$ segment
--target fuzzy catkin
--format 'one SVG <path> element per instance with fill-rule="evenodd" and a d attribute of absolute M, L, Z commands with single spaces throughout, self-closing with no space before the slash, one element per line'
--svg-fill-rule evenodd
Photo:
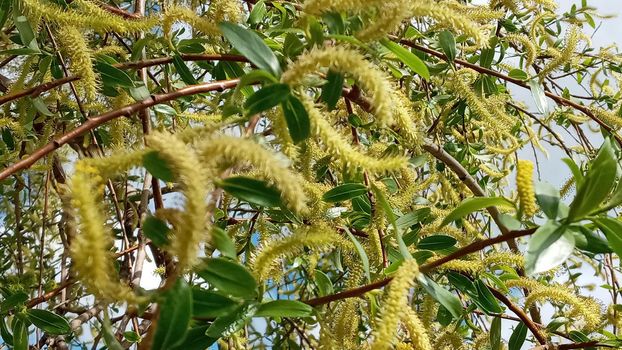
<path fill-rule="evenodd" d="M 82 33 L 78 28 L 70 26 L 65 26 L 57 31 L 57 35 L 60 46 L 62 50 L 68 57 L 71 63 L 70 70 L 76 75 L 82 78 L 75 84 L 83 90 L 87 100 L 91 101 L 95 99 L 98 86 L 98 79 L 93 67 L 92 61 L 93 59 L 92 52 Z"/>
<path fill-rule="evenodd" d="M 371 345 L 371 350 L 390 350 L 395 342 L 398 324 L 405 314 L 405 308 L 407 308 L 407 300 L 409 291 L 415 284 L 415 280 L 419 274 L 419 269 L 418 265 L 414 259 L 409 259 L 402 262 L 389 286 L 389 289 L 384 299 L 384 304 L 379 317 L 375 325 L 373 332 L 374 341 Z"/>
<path fill-rule="evenodd" d="M 307 74 L 317 73 L 320 68 L 327 68 L 334 71 L 352 76 L 371 100 L 371 109 L 378 123 L 382 126 L 391 124 L 393 120 L 393 92 L 387 76 L 373 65 L 355 50 L 339 47 L 326 47 L 322 48 L 315 48 L 299 56 L 297 60 L 291 64 L 281 78 L 282 82 L 294 87 L 299 86 Z"/>
<path fill-rule="evenodd" d="M 527 160 L 519 160 L 517 163 L 517 174 L 516 176 L 517 190 L 519 198 L 520 206 L 525 217 L 532 217 L 537 211 L 537 207 L 533 182 L 533 173 L 534 167 L 532 162 Z"/>
<path fill-rule="evenodd" d="M 197 253 L 200 243 L 208 239 L 207 223 L 205 217 L 207 211 L 206 198 L 208 188 L 206 174 L 197 165 L 201 163 L 195 151 L 188 146 L 176 136 L 168 133 L 159 132 L 151 134 L 147 138 L 148 146 L 157 151 L 159 156 L 164 159 L 173 171 L 185 197 L 185 206 L 180 218 L 180 224 L 175 229 L 175 236 L 171 241 L 170 250 L 178 259 L 178 268 L 181 272 L 186 268 L 193 266 L 197 261 Z"/>

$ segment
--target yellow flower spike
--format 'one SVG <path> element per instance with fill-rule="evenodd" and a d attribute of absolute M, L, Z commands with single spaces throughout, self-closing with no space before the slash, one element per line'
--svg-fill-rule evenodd
<path fill-rule="evenodd" d="M 171 240 L 170 249 L 171 253 L 177 257 L 178 261 L 177 268 L 181 273 L 185 269 L 194 265 L 197 261 L 197 253 L 200 243 L 207 240 L 208 233 L 206 215 L 207 211 L 206 198 L 209 188 L 205 171 L 199 167 L 200 161 L 198 155 L 188 146 L 176 136 L 168 133 L 157 132 L 149 135 L 146 140 L 151 149 L 156 150 L 161 158 L 165 160 L 175 175 L 185 197 L 184 211 L 180 215 L 181 224 L 175 228 L 174 236 Z"/>
<path fill-rule="evenodd" d="M 262 242 L 262 244 L 254 254 L 251 264 L 251 269 L 259 281 L 265 281 L 271 277 L 279 277 L 277 271 L 281 268 L 280 264 L 283 259 L 295 257 L 303 253 L 307 248 L 317 251 L 326 252 L 338 247 L 344 249 L 349 252 L 354 251 L 353 245 L 342 237 L 326 224 L 319 224 L 310 227 L 306 227 L 296 230 L 293 234 L 286 236 L 276 236 L 270 241 Z"/>
<path fill-rule="evenodd" d="M 380 312 L 379 318 L 375 323 L 375 328 L 373 331 L 373 342 L 371 345 L 371 350 L 386 350 L 391 349 L 396 339 L 398 324 L 406 312 L 407 304 L 407 299 L 409 291 L 415 284 L 415 280 L 419 274 L 419 269 L 418 265 L 414 259 L 409 259 L 402 262 L 402 264 L 397 270 L 384 299 L 383 306 Z"/>
<path fill-rule="evenodd" d="M 371 100 L 372 109 L 377 121 L 381 126 L 390 125 L 393 120 L 393 92 L 387 76 L 368 61 L 358 52 L 354 50 L 340 47 L 326 47 L 322 48 L 315 48 L 299 56 L 297 60 L 289 65 L 288 70 L 281 76 L 281 81 L 294 88 L 302 84 L 305 75 L 317 73 L 319 68 L 325 67 L 334 71 L 352 76 Z"/>
<path fill-rule="evenodd" d="M 302 96 L 302 102 L 308 113 L 312 129 L 312 133 L 321 139 L 329 153 L 336 155 L 345 166 L 364 169 L 372 173 L 383 173 L 397 170 L 408 165 L 408 159 L 402 156 L 388 157 L 380 159 L 371 157 L 359 152 L 352 147 L 350 141 L 346 141 L 323 117 L 320 111 L 316 108 L 311 100 L 307 96 Z"/>
<path fill-rule="evenodd" d="M 571 26 L 567 31 L 565 38 L 564 48 L 560 51 L 558 56 L 554 58 L 546 65 L 542 69 L 538 74 L 541 80 L 542 80 L 556 69 L 571 61 L 575 52 L 576 47 L 579 43 L 580 37 L 580 29 L 576 26 Z"/>
<path fill-rule="evenodd" d="M 110 250 L 113 244 L 113 235 L 111 231 L 106 225 L 106 217 L 103 212 L 101 201 L 107 179 L 118 171 L 127 169 L 139 163 L 142 158 L 143 151 L 124 153 L 110 157 L 98 159 L 89 158 L 76 162 L 75 173 L 70 182 L 71 203 L 73 219 L 76 224 L 78 232 L 72 242 L 71 247 L 71 255 L 73 263 L 73 269 L 88 291 L 100 299 L 106 302 L 125 301 L 129 303 L 136 303 L 140 300 L 127 285 L 121 284 L 115 270 L 113 256 Z"/>
<path fill-rule="evenodd" d="M 179 22 L 186 22 L 196 30 L 208 35 L 218 35 L 220 32 L 217 25 L 218 22 L 213 21 L 206 17 L 202 17 L 198 15 L 192 10 L 186 7 L 178 6 L 172 6 L 166 10 L 162 23 L 164 33 L 168 36 L 174 23 Z"/>
<path fill-rule="evenodd" d="M 355 350 L 357 347 L 358 331 L 360 319 L 358 308 L 359 301 L 355 298 L 351 298 L 339 302 L 335 308 L 333 317 L 334 319 L 334 325 L 332 331 L 336 340 L 338 338 L 341 344 L 341 349 L 350 349 Z"/>
<path fill-rule="evenodd" d="M 520 268 L 524 268 L 524 258 L 522 255 L 510 252 L 493 252 L 485 257 L 483 260 L 483 265 L 490 268 L 495 265 L 503 264 L 512 266 Z"/>
<path fill-rule="evenodd" d="M 533 175 L 534 167 L 532 162 L 528 160 L 519 160 L 517 163 L 517 171 L 516 180 L 520 206 L 525 217 L 532 217 L 537 211 L 537 207 L 533 182 Z"/>
<path fill-rule="evenodd" d="M 228 136 L 220 136 L 205 140 L 196 147 L 198 148 L 203 162 L 216 165 L 221 162 L 230 163 L 248 163 L 254 166 L 257 172 L 280 190 L 283 199 L 288 207 L 297 212 L 303 213 L 307 211 L 306 198 L 304 191 L 300 191 L 300 187 L 304 180 L 296 174 L 289 170 L 287 162 L 284 157 L 280 158 L 274 152 L 264 148 L 252 140 L 239 138 Z"/>
<path fill-rule="evenodd" d="M 514 44 L 522 44 L 525 51 L 526 57 L 525 63 L 525 67 L 530 67 L 534 62 L 536 58 L 538 51 L 535 44 L 525 35 L 523 34 L 510 33 L 505 36 L 504 39 Z"/>
<path fill-rule="evenodd" d="M 413 348 L 419 350 L 433 350 L 430 339 L 425 326 L 418 316 L 416 312 L 409 307 L 407 307 L 404 315 L 402 321 L 408 331 Z"/>
<path fill-rule="evenodd" d="M 411 6 L 411 15 L 415 17 L 428 17 L 434 19 L 436 22 L 437 26 L 453 29 L 474 39 L 477 47 L 487 46 L 488 42 L 488 39 L 478 24 L 469 19 L 468 17 L 458 11 L 454 11 L 443 3 L 432 0 L 426 1 L 414 1 L 410 2 Z"/>

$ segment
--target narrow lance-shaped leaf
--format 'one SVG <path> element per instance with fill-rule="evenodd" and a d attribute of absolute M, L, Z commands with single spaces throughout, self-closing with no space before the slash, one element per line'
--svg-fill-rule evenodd
<path fill-rule="evenodd" d="M 281 68 L 278 59 L 272 51 L 257 34 L 236 24 L 225 22 L 219 24 L 219 27 L 227 39 L 233 46 L 237 50 L 259 68 L 269 71 L 276 76 L 281 76 Z"/>

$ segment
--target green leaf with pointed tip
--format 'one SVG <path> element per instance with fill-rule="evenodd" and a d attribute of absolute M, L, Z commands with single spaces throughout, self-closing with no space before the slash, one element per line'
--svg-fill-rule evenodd
<path fill-rule="evenodd" d="M 247 111 L 247 115 L 254 115 L 260 113 L 276 106 L 287 100 L 290 95 L 290 89 L 288 85 L 278 83 L 265 86 L 257 91 L 246 100 L 244 107 Z"/>
<path fill-rule="evenodd" d="M 398 44 L 391 41 L 387 39 L 382 39 L 381 44 L 389 50 L 401 61 L 405 64 L 415 73 L 419 75 L 425 79 L 430 79 L 430 73 L 425 63 L 418 57 L 410 51 Z"/>
<path fill-rule="evenodd" d="M 28 325 L 26 321 L 18 317 L 13 322 L 12 328 L 13 336 L 13 350 L 29 350 L 28 341 Z"/>
<path fill-rule="evenodd" d="M 34 325 L 38 328 L 50 334 L 57 335 L 65 335 L 71 333 L 71 328 L 67 320 L 63 317 L 47 310 L 39 309 L 29 309 L 26 313 L 28 320 Z"/>
<path fill-rule="evenodd" d="M 173 56 L 173 60 L 172 62 L 177 72 L 183 81 L 188 85 L 194 85 L 198 83 L 194 77 L 192 73 L 180 55 L 176 53 Z"/>
<path fill-rule="evenodd" d="M 199 276 L 206 280 L 211 286 L 216 288 L 223 294 L 249 299 L 255 298 L 257 294 L 257 284 L 254 278 L 246 268 L 238 263 L 224 258 L 212 258 L 205 260 L 206 264 L 205 268 L 197 272 Z"/>
<path fill-rule="evenodd" d="M 345 231 L 350 239 L 353 243 L 361 260 L 361 262 L 363 266 L 364 272 L 368 282 L 371 282 L 370 273 L 370 269 L 369 260 L 364 248 L 363 247 L 353 234 L 352 234 L 348 228 L 345 228 Z"/>
<path fill-rule="evenodd" d="M 419 283 L 426 291 L 429 294 L 442 305 L 451 313 L 454 318 L 460 318 L 463 312 L 463 308 L 461 303 L 459 299 L 449 291 L 445 289 L 429 278 L 423 274 L 420 274 L 418 278 Z"/>
<path fill-rule="evenodd" d="M 276 76 L 281 76 L 281 69 L 279 61 L 272 51 L 256 33 L 252 31 L 235 24 L 226 22 L 221 22 L 219 27 L 226 39 L 231 43 L 234 48 L 247 58 L 254 64 L 261 69 L 267 70 Z"/>
<path fill-rule="evenodd" d="M 335 187 L 328 191 L 323 195 L 322 199 L 326 202 L 332 203 L 345 201 L 357 197 L 361 196 L 367 193 L 368 189 L 365 185 L 358 183 L 346 183 Z"/>
<path fill-rule="evenodd" d="M 501 350 L 501 319 L 500 317 L 496 317 L 492 320 L 490 330 L 490 342 L 491 350 Z"/>
<path fill-rule="evenodd" d="M 169 239 L 168 235 L 170 231 L 170 229 L 167 224 L 163 221 L 155 217 L 150 215 L 144 221 L 142 227 L 143 234 L 152 241 L 152 243 L 159 247 L 165 246 L 169 243 Z"/>
<path fill-rule="evenodd" d="M 450 31 L 445 30 L 445 31 L 440 32 L 438 36 L 439 44 L 448 61 L 453 62 L 456 57 L 456 44 L 455 39 L 453 35 Z"/>
<path fill-rule="evenodd" d="M 313 310 L 311 306 L 296 300 L 274 300 L 259 305 L 254 317 L 307 317 L 312 314 Z"/>
<path fill-rule="evenodd" d="M 192 288 L 192 304 L 193 302 L 192 311 L 194 317 L 205 318 L 213 318 L 228 315 L 242 305 L 241 301 L 232 299 L 221 294 L 214 292 L 197 288 Z"/>
<path fill-rule="evenodd" d="M 236 259 L 237 255 L 235 244 L 229 235 L 222 229 L 218 227 L 213 227 L 211 234 L 212 243 L 216 249 L 218 249 L 224 257 L 227 257 L 232 259 Z"/>
<path fill-rule="evenodd" d="M 298 143 L 308 138 L 311 131 L 311 125 L 308 113 L 301 101 L 296 96 L 289 94 L 286 100 L 281 103 L 286 123 L 288 127 L 288 130 L 293 142 Z"/>
<path fill-rule="evenodd" d="M 575 246 L 574 236 L 570 232 L 566 233 L 566 226 L 560 224 L 554 221 L 550 220 L 539 228 L 530 238 L 525 259 L 525 266 L 527 274 L 530 275 L 547 271 L 563 263 L 572 253 Z"/>
<path fill-rule="evenodd" d="M 473 198 L 468 198 L 463 201 L 451 212 L 448 215 L 442 222 L 440 226 L 444 226 L 455 220 L 462 218 L 471 213 L 485 208 L 494 206 L 499 207 L 514 208 L 514 204 L 510 201 L 505 198 L 501 197 L 475 197 Z"/>
<path fill-rule="evenodd" d="M 613 251 L 622 259 L 622 223 L 620 220 L 612 218 L 599 218 L 593 220 L 593 221 L 605 235 L 610 246 Z"/>
<path fill-rule="evenodd" d="M 332 70 L 329 70 L 326 79 L 327 81 L 325 85 L 323 86 L 321 96 L 322 100 L 327 104 L 329 110 L 333 110 L 336 106 L 339 99 L 342 95 L 342 91 L 344 80 L 343 74 L 336 72 Z"/>
<path fill-rule="evenodd" d="M 526 338 L 528 328 L 523 322 L 519 322 L 512 333 L 509 340 L 508 346 L 508 350 L 520 350 Z"/>
<path fill-rule="evenodd" d="M 282 204 L 280 191 L 263 181 L 242 176 L 228 177 L 217 184 L 220 187 L 230 194 L 237 198 L 250 203 L 265 207 L 278 207 Z"/>

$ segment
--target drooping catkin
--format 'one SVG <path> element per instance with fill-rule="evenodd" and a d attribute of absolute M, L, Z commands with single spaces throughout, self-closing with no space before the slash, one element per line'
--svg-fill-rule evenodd
<path fill-rule="evenodd" d="M 430 339 L 425 326 L 422 322 L 418 316 L 416 312 L 409 307 L 406 307 L 406 311 L 403 317 L 402 321 L 408 331 L 412 345 L 413 345 L 414 349 L 421 350 L 432 350 Z"/>
<path fill-rule="evenodd" d="M 525 217 L 531 217 L 537 212 L 537 208 L 533 180 L 533 173 L 534 167 L 532 162 L 527 160 L 519 160 L 517 163 L 517 173 L 516 177 L 517 189 L 520 206 Z"/>
<path fill-rule="evenodd" d="M 556 56 L 544 66 L 538 75 L 542 81 L 547 75 L 548 75 L 558 68 L 564 65 L 572 60 L 574 54 L 580 39 L 580 29 L 576 26 L 571 26 L 567 31 L 565 38 L 564 48 L 558 52 L 553 50 Z"/>
<path fill-rule="evenodd" d="M 373 332 L 373 341 L 371 345 L 371 350 L 386 350 L 391 349 L 396 340 L 397 328 L 399 322 L 403 317 L 406 312 L 408 294 L 410 290 L 415 284 L 415 280 L 419 274 L 419 269 L 418 265 L 414 259 L 409 259 L 402 262 L 389 286 L 389 289 L 384 298 L 384 303 L 379 315 L 379 319 L 375 322 L 375 326 Z"/>
<path fill-rule="evenodd" d="M 341 47 L 325 47 L 321 48 L 315 48 L 299 56 L 297 60 L 291 64 L 282 76 L 281 81 L 293 87 L 301 85 L 306 75 L 316 73 L 321 68 L 326 68 L 341 73 L 349 75 L 355 79 L 358 84 L 371 100 L 371 109 L 378 123 L 382 126 L 391 124 L 393 120 L 393 92 L 387 76 L 368 61 L 357 51 Z"/>
<path fill-rule="evenodd" d="M 206 173 L 197 165 L 201 163 L 195 151 L 174 135 L 162 132 L 158 132 L 149 135 L 146 139 L 150 148 L 158 152 L 159 156 L 167 162 L 181 187 L 185 197 L 184 208 L 180 215 L 180 224 L 174 229 L 174 236 L 171 240 L 170 247 L 171 253 L 177 257 L 179 271 L 192 266 L 197 262 L 197 253 L 200 243 L 208 239 L 208 234 L 206 216 L 207 210 L 206 199 L 208 188 Z"/>
<path fill-rule="evenodd" d="M 71 26 L 66 26 L 57 30 L 57 35 L 61 50 L 66 54 L 70 62 L 70 70 L 76 75 L 81 77 L 75 84 L 82 89 L 88 101 L 94 101 L 98 86 L 98 79 L 93 67 L 93 60 L 92 51 L 85 39 L 82 32 L 78 28 Z"/>

